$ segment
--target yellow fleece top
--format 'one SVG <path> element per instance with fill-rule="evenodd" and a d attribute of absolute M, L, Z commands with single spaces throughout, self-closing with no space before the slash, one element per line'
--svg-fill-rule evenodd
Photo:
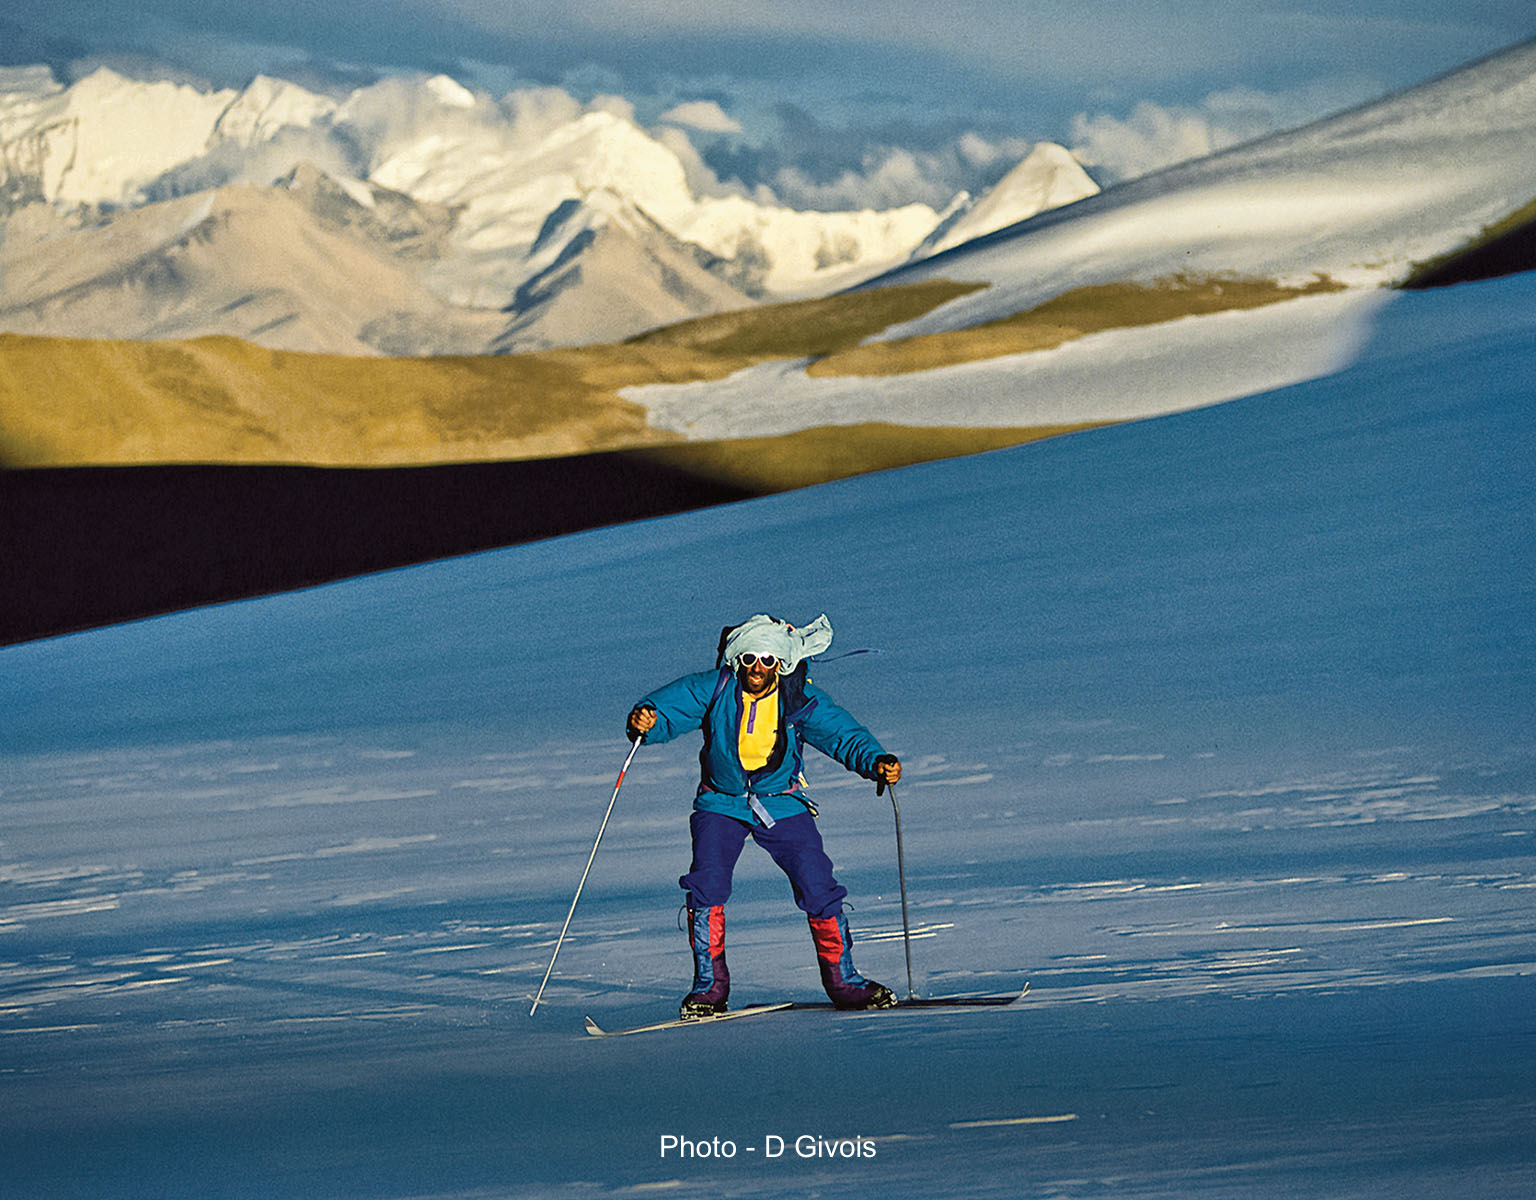
<path fill-rule="evenodd" d="M 742 699 L 743 708 L 738 743 L 738 750 L 743 767 L 751 772 L 765 766 L 776 744 L 780 721 L 780 693 L 776 679 L 773 686 L 764 696 L 754 698 L 743 692 Z"/>

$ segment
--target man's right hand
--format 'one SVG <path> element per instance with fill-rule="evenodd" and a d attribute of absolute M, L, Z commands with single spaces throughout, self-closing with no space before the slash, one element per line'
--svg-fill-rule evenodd
<path fill-rule="evenodd" d="M 658 719 L 656 710 L 648 705 L 641 705 L 632 710 L 627 719 L 626 732 L 629 739 L 633 741 L 642 738 L 654 728 Z"/>

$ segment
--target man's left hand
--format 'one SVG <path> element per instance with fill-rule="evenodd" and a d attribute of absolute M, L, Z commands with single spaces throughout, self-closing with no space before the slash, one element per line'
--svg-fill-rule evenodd
<path fill-rule="evenodd" d="M 875 766 L 876 780 L 882 791 L 885 786 L 893 785 L 901 780 L 902 769 L 900 760 L 892 755 L 882 755 L 876 759 Z"/>

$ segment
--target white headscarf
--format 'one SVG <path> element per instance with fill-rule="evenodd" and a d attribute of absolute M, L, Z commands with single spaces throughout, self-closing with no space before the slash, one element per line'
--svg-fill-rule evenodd
<path fill-rule="evenodd" d="M 723 660 L 737 670 L 739 656 L 744 653 L 771 654 L 779 660 L 778 672 L 782 675 L 790 674 L 803 660 L 824 652 L 831 644 L 833 632 L 826 614 L 820 615 L 806 627 L 798 628 L 764 614 L 757 614 L 730 632 L 725 642 Z"/>

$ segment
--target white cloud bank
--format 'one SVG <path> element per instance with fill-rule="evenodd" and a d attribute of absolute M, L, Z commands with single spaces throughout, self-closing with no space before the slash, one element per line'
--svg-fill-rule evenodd
<path fill-rule="evenodd" d="M 660 115 L 659 121 L 712 133 L 742 133 L 742 126 L 725 112 L 717 102 L 701 100 L 679 103 Z"/>
<path fill-rule="evenodd" d="M 1136 104 L 1128 117 L 1080 113 L 1071 122 L 1071 149 L 1079 160 L 1109 181 L 1120 181 L 1144 175 L 1176 163 L 1214 153 L 1278 131 L 1294 128 L 1382 93 L 1380 82 L 1362 79 L 1340 79 L 1285 93 L 1269 93 L 1245 87 L 1213 92 L 1195 106 L 1165 106 L 1147 100 Z"/>

